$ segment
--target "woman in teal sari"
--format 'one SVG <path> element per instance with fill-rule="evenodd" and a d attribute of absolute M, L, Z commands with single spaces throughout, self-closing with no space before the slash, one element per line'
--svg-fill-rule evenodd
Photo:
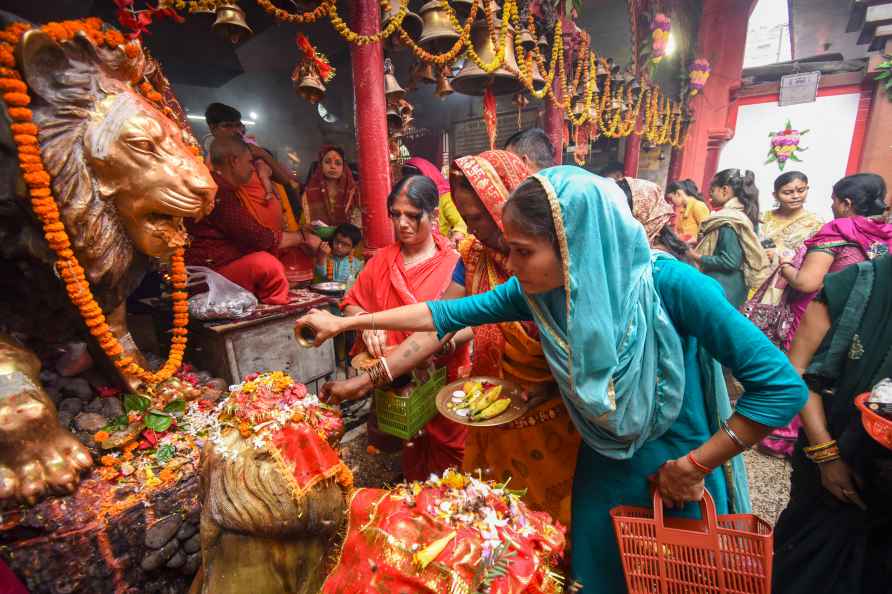
<path fill-rule="evenodd" d="M 298 321 L 316 327 L 319 341 L 345 330 L 376 327 L 437 331 L 441 336 L 465 326 L 513 320 L 533 320 L 539 327 L 542 345 L 573 421 L 583 438 L 576 466 L 573 495 L 572 570 L 587 594 L 625 592 L 625 584 L 608 510 L 618 504 L 651 505 L 649 482 L 659 489 L 667 505 L 686 515 L 698 513 L 694 504 L 708 487 L 721 513 L 749 510 L 748 495 L 736 476 L 722 465 L 776 427 L 785 425 L 806 401 L 807 390 L 782 353 L 728 303 L 720 286 L 687 265 L 667 257 L 653 261 L 644 229 L 632 216 L 623 194 L 615 184 L 575 167 L 555 167 L 529 179 L 516 189 L 504 210 L 505 235 L 510 248 L 509 264 L 516 276 L 487 293 L 453 301 L 431 302 L 355 318 L 339 318 L 315 311 Z M 722 380 L 702 371 L 701 350 L 728 366 L 746 389 L 733 415 L 716 431 L 718 403 L 707 383 Z"/>

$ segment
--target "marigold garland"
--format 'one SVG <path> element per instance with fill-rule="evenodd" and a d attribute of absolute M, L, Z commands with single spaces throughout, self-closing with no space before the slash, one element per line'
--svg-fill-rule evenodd
<path fill-rule="evenodd" d="M 65 283 L 70 300 L 78 309 L 91 333 L 109 357 L 121 371 L 151 385 L 169 379 L 181 365 L 187 341 L 188 308 L 186 286 L 186 274 L 183 248 L 179 248 L 171 258 L 173 286 L 173 334 L 168 360 L 159 371 L 153 372 L 143 369 L 129 356 L 124 356 L 123 348 L 111 331 L 101 310 L 92 293 L 84 271 L 71 248 L 70 239 L 66 231 L 50 186 L 51 178 L 42 160 L 37 136 L 38 128 L 32 121 L 32 111 L 24 107 L 30 103 L 27 85 L 16 68 L 13 49 L 30 26 L 24 23 L 13 23 L 0 33 L 0 90 L 6 91 L 2 96 L 12 123 L 11 128 L 18 151 L 20 168 L 31 197 L 33 212 L 42 221 L 45 238 L 58 257 L 54 267 Z M 98 18 L 89 18 L 82 21 L 55 22 L 44 25 L 41 30 L 58 42 L 68 41 L 83 32 L 95 45 L 121 49 L 129 56 L 140 51 L 136 43 L 127 43 L 122 35 L 114 29 L 103 30 L 102 23 Z M 135 88 L 150 101 L 164 109 L 163 98 L 147 80 Z"/>

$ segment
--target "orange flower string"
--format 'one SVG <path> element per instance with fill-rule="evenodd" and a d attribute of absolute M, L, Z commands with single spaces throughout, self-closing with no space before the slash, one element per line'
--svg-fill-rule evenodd
<path fill-rule="evenodd" d="M 87 281 L 84 271 L 71 248 L 70 239 L 61 220 L 59 210 L 50 186 L 51 178 L 47 172 L 41 156 L 37 137 L 38 129 L 32 120 L 33 113 L 25 107 L 30 103 L 27 85 L 15 69 L 14 48 L 29 26 L 23 23 L 14 23 L 0 33 L 0 91 L 12 123 L 13 138 L 18 148 L 20 169 L 30 194 L 33 210 L 42 223 L 46 240 L 58 257 L 54 267 L 65 283 L 70 300 L 78 309 L 87 327 L 105 352 L 120 370 L 150 384 L 155 384 L 170 378 L 181 365 L 187 342 L 188 311 L 184 251 L 181 247 L 171 258 L 173 285 L 174 328 L 168 360 L 159 371 L 153 372 L 143 369 L 129 356 L 124 356 L 124 349 L 112 333 Z M 136 55 L 140 48 L 134 43 L 125 43 L 122 35 L 114 30 L 103 31 L 101 20 L 90 18 L 83 21 L 69 21 L 44 25 L 41 30 L 58 42 L 68 41 L 82 31 L 97 45 L 105 45 L 111 49 L 123 47 L 128 56 Z M 147 81 L 136 87 L 146 98 L 164 108 L 162 96 Z M 101 461 L 107 466 L 114 464 L 114 459 L 107 456 Z M 97 442 L 107 434 L 101 431 L 96 434 Z"/>

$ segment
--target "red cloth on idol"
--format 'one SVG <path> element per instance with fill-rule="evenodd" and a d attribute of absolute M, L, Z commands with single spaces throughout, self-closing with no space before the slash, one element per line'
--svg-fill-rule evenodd
<path fill-rule="evenodd" d="M 216 268 L 216 272 L 254 294 L 261 303 L 272 305 L 280 305 L 289 303 L 289 284 L 283 263 L 273 255 L 268 252 L 254 252 Z"/>
<path fill-rule="evenodd" d="M 395 243 L 380 249 L 366 265 L 340 306 L 355 305 L 370 313 L 416 303 L 440 299 L 451 282 L 451 275 L 459 256 L 444 237 L 433 235 L 438 250 L 433 257 L 409 269 L 405 269 L 399 243 Z M 451 466 L 460 466 L 464 450 L 467 428 L 438 415 L 426 425 L 422 436 L 412 440 L 413 446 L 404 448 L 402 463 L 405 477 L 409 480 L 424 480 L 433 472 L 440 472 Z M 460 369 L 469 365 L 467 344 L 457 350 L 449 359 L 449 379 L 457 377 Z M 388 345 L 398 345 L 409 336 L 410 332 L 387 331 Z"/>
<path fill-rule="evenodd" d="M 0 594 L 29 594 L 29 592 L 8 566 L 0 559 Z"/>

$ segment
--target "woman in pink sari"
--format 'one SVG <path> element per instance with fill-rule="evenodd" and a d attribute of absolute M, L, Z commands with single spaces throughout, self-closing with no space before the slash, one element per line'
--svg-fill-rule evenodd
<path fill-rule="evenodd" d="M 814 236 L 807 240 L 795 258 L 782 262 L 780 274 L 792 290 L 787 298 L 792 317 L 790 328 L 782 345 L 783 351 L 788 351 L 806 309 L 822 287 L 826 275 L 840 271 L 852 265 L 887 254 L 892 246 L 892 224 L 882 221 L 885 208 L 886 186 L 882 177 L 867 172 L 844 177 L 834 185 L 832 195 L 834 220 L 824 225 Z M 801 423 L 798 416 L 788 426 L 774 431 L 760 443 L 760 451 L 783 458 L 791 456 Z"/>
<path fill-rule="evenodd" d="M 435 184 L 429 178 L 419 175 L 404 177 L 388 196 L 388 207 L 397 241 L 379 250 L 367 264 L 340 305 L 347 316 L 363 315 L 396 307 L 441 298 L 449 285 L 459 256 L 446 238 L 432 232 L 437 216 L 438 193 Z M 403 449 L 402 467 L 407 480 L 425 480 L 431 473 L 462 464 L 467 428 L 437 415 L 425 427 L 421 435 L 412 439 L 412 445 Z M 362 333 L 362 342 L 373 357 L 382 357 L 388 347 L 397 345 L 410 336 L 410 332 L 367 330 Z M 454 380 L 469 363 L 467 344 L 437 362 L 447 366 L 450 380 Z M 386 443 L 377 429 L 376 422 L 370 421 L 369 434 L 370 444 Z"/>

